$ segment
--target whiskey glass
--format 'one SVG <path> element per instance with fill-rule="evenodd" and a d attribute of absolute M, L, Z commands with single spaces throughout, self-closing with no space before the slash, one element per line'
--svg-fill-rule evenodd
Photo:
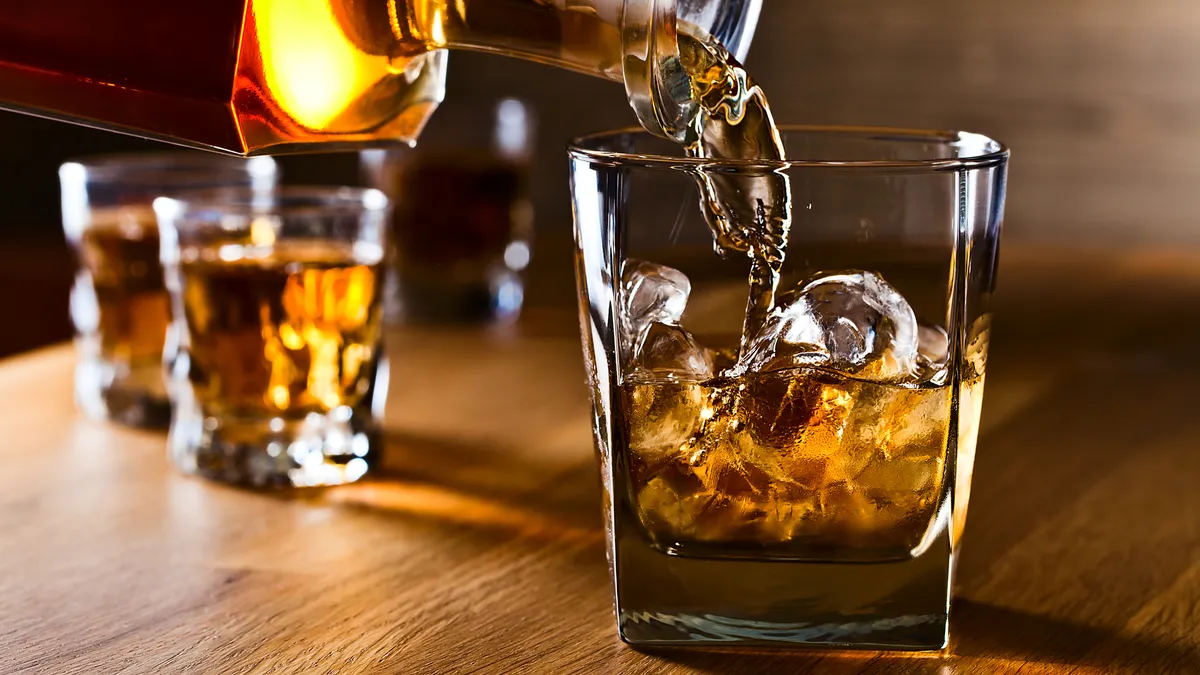
<path fill-rule="evenodd" d="M 675 145 L 633 130 L 582 137 L 570 149 L 582 334 L 594 406 L 594 432 L 603 485 L 605 521 L 619 635 L 629 644 L 737 647 L 806 646 L 937 651 L 947 645 L 951 580 L 966 515 L 982 399 L 1008 152 L 1000 143 L 974 133 L 786 126 L 781 133 L 790 161 L 688 159 Z M 764 180 L 790 189 L 790 231 L 762 237 L 762 221 L 731 223 L 717 256 L 697 185 L 725 185 L 724 200 L 754 195 Z"/>
<path fill-rule="evenodd" d="M 164 382 L 163 357 L 170 315 L 169 301 L 159 260 L 159 235 L 152 207 L 153 199 L 199 189 L 240 188 L 267 195 L 276 186 L 276 163 L 269 157 L 246 160 L 195 151 L 95 156 L 64 163 L 59 170 L 64 231 L 79 261 L 69 307 L 76 332 L 77 364 L 75 375 L 75 394 L 78 406 L 87 416 L 138 426 L 165 427 L 170 419 L 170 406 Z"/>
<path fill-rule="evenodd" d="M 375 148 L 361 151 L 360 162 L 366 184 L 384 191 L 392 202 L 392 241 L 394 249 L 394 286 L 389 289 L 387 310 L 390 320 L 409 323 L 503 323 L 517 319 L 524 301 L 523 273 L 532 256 L 533 212 L 529 191 L 536 132 L 535 114 L 530 106 L 517 98 L 504 98 L 491 105 L 466 107 L 443 106 L 429 124 L 419 144 L 412 148 Z"/>
<path fill-rule="evenodd" d="M 170 457 L 181 470 L 224 482 L 260 488 L 328 486 L 356 481 L 377 463 L 382 446 L 380 428 L 389 372 L 383 350 L 382 301 L 388 204 L 385 194 L 373 189 L 287 187 L 266 199 L 247 191 L 160 198 L 154 204 L 161 231 L 161 257 L 180 346 L 172 368 L 169 390 L 176 409 L 168 440 Z"/>

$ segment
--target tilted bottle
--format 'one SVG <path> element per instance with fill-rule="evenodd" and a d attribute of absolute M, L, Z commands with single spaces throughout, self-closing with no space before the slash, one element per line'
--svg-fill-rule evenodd
<path fill-rule="evenodd" d="M 197 3 L 178 0 L 7 0 L 0 9 L 0 107 L 188 145 L 247 155 L 359 146 L 382 141 L 412 142 L 443 97 L 447 49 L 480 50 L 537 61 L 621 82 L 641 122 L 654 133 L 677 138 L 695 112 L 687 90 L 679 81 L 677 31 L 717 41 L 740 58 L 752 38 L 761 0 L 206 0 Z"/>

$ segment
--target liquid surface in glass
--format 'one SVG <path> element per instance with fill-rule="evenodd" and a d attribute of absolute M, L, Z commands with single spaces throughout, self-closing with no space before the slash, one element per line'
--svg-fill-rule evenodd
<path fill-rule="evenodd" d="M 278 415 L 294 418 L 313 412 L 323 414 L 341 406 L 355 407 L 368 392 L 380 341 L 382 318 L 382 273 L 380 255 L 366 260 L 346 245 L 318 240 L 299 242 L 280 242 L 259 253 L 253 247 L 225 246 L 184 251 L 179 270 L 184 278 L 184 305 L 190 342 L 190 379 L 198 403 L 207 415 L 266 418 Z"/>
<path fill-rule="evenodd" d="M 163 270 L 159 261 L 159 235 L 153 211 L 147 206 L 94 209 L 90 214 L 90 223 L 81 235 L 78 253 L 91 279 L 98 311 L 98 333 L 102 355 L 107 359 L 127 364 L 132 367 L 145 366 L 156 372 L 160 368 L 165 337 L 170 319 L 170 300 L 163 281 Z"/>
<path fill-rule="evenodd" d="M 669 548 L 709 545 L 795 549 L 808 557 L 820 551 L 868 550 L 886 557 L 904 557 L 920 543 L 938 507 L 950 418 L 949 386 L 908 387 L 857 380 L 831 373 L 784 371 L 702 382 L 626 381 L 624 390 L 631 423 L 631 474 L 638 514 L 652 538 Z"/>

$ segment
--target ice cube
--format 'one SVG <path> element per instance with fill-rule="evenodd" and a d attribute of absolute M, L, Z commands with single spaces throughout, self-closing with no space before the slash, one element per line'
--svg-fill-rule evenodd
<path fill-rule="evenodd" d="M 706 508 L 709 495 L 699 490 L 678 489 L 662 477 L 654 477 L 638 490 L 636 501 L 639 517 L 653 537 L 670 542 L 686 536 L 693 536 L 699 519 Z"/>
<path fill-rule="evenodd" d="M 919 324 L 918 329 L 918 358 L 923 362 L 935 366 L 940 366 L 946 363 L 948 356 L 948 336 L 945 330 L 938 326 Z"/>
<path fill-rule="evenodd" d="M 934 325 L 918 324 L 918 343 L 917 368 L 920 380 L 927 381 L 943 382 L 948 372 L 946 368 L 949 354 L 949 340 L 946 331 L 940 327 Z"/>
<path fill-rule="evenodd" d="M 656 466 L 677 456 L 690 455 L 689 442 L 701 429 L 707 405 L 707 397 L 701 385 L 696 383 L 655 382 L 651 383 L 638 383 L 628 388 L 628 397 L 625 404 L 628 411 L 630 447 L 642 463 L 651 466 Z"/>
<path fill-rule="evenodd" d="M 762 327 L 750 342 L 746 357 L 746 363 L 753 372 L 767 372 L 797 367 L 827 365 L 832 361 L 820 324 L 812 313 L 805 298 L 801 297 L 773 309 Z"/>
<path fill-rule="evenodd" d="M 701 381 L 711 378 L 714 372 L 714 352 L 701 345 L 682 327 L 653 321 L 644 329 L 635 349 L 631 364 L 633 372 L 641 375 L 666 376 L 685 381 Z"/>
<path fill-rule="evenodd" d="M 793 293 L 781 296 L 782 304 L 773 310 L 763 328 L 751 342 L 746 361 L 750 368 L 760 372 L 794 367 L 821 366 L 874 381 L 894 381 L 912 378 L 916 372 L 918 349 L 917 322 L 912 309 L 903 296 L 878 275 L 866 271 L 825 276 L 809 282 Z"/>
<path fill-rule="evenodd" d="M 627 259 L 622 270 L 621 326 L 623 355 L 628 359 L 651 324 L 677 325 L 685 310 L 691 289 L 690 281 L 684 273 L 670 267 L 636 259 Z"/>

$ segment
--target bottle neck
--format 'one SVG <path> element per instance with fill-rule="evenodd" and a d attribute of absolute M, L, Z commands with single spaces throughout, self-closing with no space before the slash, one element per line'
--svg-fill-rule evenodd
<path fill-rule="evenodd" d="M 620 0 L 406 0 L 395 0 L 395 8 L 402 13 L 391 25 L 398 40 L 395 46 L 411 56 L 437 49 L 484 51 L 539 62 L 619 82 L 623 79 L 621 68 Z"/>
<path fill-rule="evenodd" d="M 468 0 L 416 2 L 389 1 L 389 24 L 398 39 L 397 47 L 411 56 L 434 49 L 462 49 L 498 53 L 557 66 L 623 83 L 630 103 L 645 129 L 676 141 L 686 138 L 697 112 L 688 77 L 680 64 L 679 31 L 701 41 L 717 40 L 736 56 L 744 55 L 753 34 L 762 0 Z"/>
<path fill-rule="evenodd" d="M 696 122 L 699 105 L 693 93 L 691 76 L 682 61 L 691 58 L 685 51 L 693 54 L 709 48 L 710 43 L 716 43 L 737 61 L 743 60 L 753 38 L 761 6 L 761 0 L 624 0 L 621 20 L 623 52 L 623 77 L 629 102 L 644 127 L 651 132 L 684 144 L 694 143 L 699 132 Z"/>
<path fill-rule="evenodd" d="M 622 16 L 623 79 L 628 100 L 643 127 L 653 133 L 678 141 L 683 141 L 697 114 L 696 103 L 691 93 L 690 78 L 681 66 L 679 55 L 679 25 L 675 0 L 625 0 Z"/>

